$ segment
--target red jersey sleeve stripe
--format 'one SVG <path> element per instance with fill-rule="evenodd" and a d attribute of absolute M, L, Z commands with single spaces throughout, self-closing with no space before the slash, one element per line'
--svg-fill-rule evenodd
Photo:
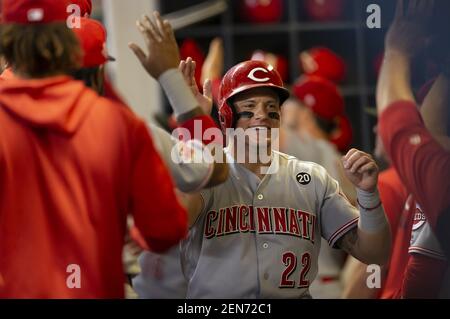
<path fill-rule="evenodd" d="M 359 217 L 357 217 L 342 226 L 331 236 L 328 242 L 331 247 L 333 247 L 338 240 L 349 231 L 354 228 L 357 224 L 359 220 Z"/>

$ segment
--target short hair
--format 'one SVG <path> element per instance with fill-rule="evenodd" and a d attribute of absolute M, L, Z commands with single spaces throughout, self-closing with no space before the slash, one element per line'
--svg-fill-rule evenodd
<path fill-rule="evenodd" d="M 74 70 L 79 68 L 82 58 L 82 53 L 78 40 L 72 30 L 69 29 L 65 23 L 48 23 L 50 24 L 34 25 L 7 24 L 0 26 L 0 52 L 14 71 L 26 74 L 32 78 L 38 78 L 50 76 L 57 74 L 69 74 Z"/>

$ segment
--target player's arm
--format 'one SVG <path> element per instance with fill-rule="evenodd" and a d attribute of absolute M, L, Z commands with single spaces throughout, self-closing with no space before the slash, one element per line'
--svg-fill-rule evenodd
<path fill-rule="evenodd" d="M 393 22 L 386 37 L 385 44 L 385 54 L 383 63 L 378 81 L 377 90 L 377 106 L 379 115 L 395 102 L 404 101 L 415 102 L 413 91 L 411 85 L 411 67 L 413 58 L 424 48 L 426 40 L 426 24 L 432 15 L 433 9 L 433 1 L 410 0 L 406 9 L 404 0 L 398 0 L 395 17 Z"/>
<path fill-rule="evenodd" d="M 378 168 L 372 157 L 368 154 L 352 148 L 344 157 L 343 162 L 346 174 L 350 181 L 354 184 L 357 189 L 357 200 L 359 208 L 360 216 L 357 228 L 351 230 L 340 238 L 337 245 L 355 258 L 366 264 L 375 264 L 382 265 L 386 263 L 389 257 L 391 245 L 391 237 L 390 228 L 381 203 L 377 190 Z"/>
<path fill-rule="evenodd" d="M 448 255 L 450 255 L 449 234 L 448 230 L 450 223 L 450 203 L 448 195 L 450 188 L 450 154 L 433 137 L 424 125 L 413 98 L 410 83 L 412 58 L 420 49 L 423 44 L 425 36 L 423 32 L 428 18 L 431 16 L 433 1 L 417 1 L 410 1 L 405 15 L 403 8 L 403 1 L 399 1 L 396 17 L 386 39 L 386 55 L 378 85 L 377 96 L 377 105 L 380 116 L 379 132 L 384 144 L 393 164 L 405 185 L 421 205 Z"/>
<path fill-rule="evenodd" d="M 420 111 L 426 127 L 433 136 L 439 143 L 443 147 L 447 150 L 450 150 L 450 139 L 447 132 L 448 122 L 448 106 L 450 102 L 450 82 L 447 76 L 442 73 L 436 80 L 421 106 Z"/>
<path fill-rule="evenodd" d="M 205 95 L 200 94 L 193 78 L 193 72 L 195 72 L 195 63 L 191 60 L 180 62 L 179 51 L 171 24 L 167 21 L 162 21 L 159 13 L 154 12 L 154 22 L 147 16 L 142 20 L 136 23 L 145 40 L 148 48 L 148 55 L 137 45 L 131 42 L 130 47 L 133 51 L 147 72 L 154 78 L 158 80 L 166 94 L 177 118 L 180 128 L 188 131 L 191 139 L 197 139 L 205 145 L 213 144 L 214 147 L 207 147 L 213 158 L 213 170 L 207 186 L 214 186 L 223 182 L 228 178 L 228 166 L 225 162 L 222 150 L 223 140 L 220 130 L 209 115 L 204 109 L 212 109 L 211 84 L 208 80 L 204 87 Z M 209 130 L 216 130 L 211 138 L 206 138 L 204 133 Z M 200 131 L 200 136 L 196 136 L 196 131 Z M 197 130 L 194 128 L 202 128 Z"/>
<path fill-rule="evenodd" d="M 169 170 L 174 180 L 176 187 L 181 191 L 185 193 L 195 193 L 206 187 L 206 188 L 215 186 L 223 182 L 227 177 L 221 175 L 223 171 L 217 171 L 217 166 L 213 163 L 206 161 L 200 161 L 196 162 L 184 158 L 183 154 L 191 153 L 193 158 L 203 155 L 203 146 L 199 143 L 178 141 L 166 131 L 152 124 L 149 124 L 155 146 Z"/>

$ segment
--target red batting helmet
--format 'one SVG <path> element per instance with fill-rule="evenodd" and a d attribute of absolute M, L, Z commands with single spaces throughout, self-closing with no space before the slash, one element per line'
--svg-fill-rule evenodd
<path fill-rule="evenodd" d="M 280 21 L 282 17 L 283 13 L 283 0 L 241 0 L 240 5 L 239 12 L 243 20 L 254 23 L 272 23 Z"/>
<path fill-rule="evenodd" d="M 280 105 L 286 101 L 289 96 L 289 91 L 284 88 L 282 79 L 277 71 L 268 63 L 261 61 L 246 61 L 236 65 L 227 72 L 223 78 L 220 86 L 219 99 L 219 110 L 218 108 L 220 122 L 223 130 L 233 127 L 236 118 L 233 112 L 233 106 L 229 104 L 229 99 L 240 93 L 247 91 L 254 88 L 265 87 L 273 89 L 278 95 L 280 99 Z"/>
<path fill-rule="evenodd" d="M 251 60 L 264 61 L 272 65 L 277 71 L 280 75 L 283 81 L 287 81 L 288 79 L 288 61 L 284 56 L 260 50 L 255 50 L 257 51 L 254 51 L 250 59 Z"/>
<path fill-rule="evenodd" d="M 312 19 L 318 21 L 327 21 L 336 20 L 342 17 L 344 12 L 345 5 L 344 0 L 305 0 L 305 8 L 308 16 Z"/>
<path fill-rule="evenodd" d="M 300 54 L 300 61 L 305 74 L 310 75 L 317 75 L 332 81 L 336 83 L 341 82 L 345 78 L 346 72 L 347 67 L 345 62 L 342 57 L 341 57 L 331 50 L 327 48 L 323 47 L 317 47 L 309 50 L 305 51 Z"/>
<path fill-rule="evenodd" d="M 316 76 L 303 76 L 293 85 L 293 92 L 300 101 L 312 110 L 314 114 L 325 120 L 331 120 L 344 113 L 344 100 L 342 96 L 339 92 L 336 85 L 327 79 Z"/>

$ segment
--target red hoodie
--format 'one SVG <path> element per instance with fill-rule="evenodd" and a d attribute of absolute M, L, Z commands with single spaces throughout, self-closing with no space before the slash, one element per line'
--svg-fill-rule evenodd
<path fill-rule="evenodd" d="M 149 248 L 157 252 L 165 251 L 184 237 L 187 230 L 187 214 L 177 201 L 169 175 L 153 146 L 146 125 L 127 109 L 99 96 L 80 82 L 64 76 L 39 80 L 10 79 L 0 82 L 0 298 L 123 298 L 123 273 L 121 256 L 126 226 L 126 214 L 131 213 Z"/>

